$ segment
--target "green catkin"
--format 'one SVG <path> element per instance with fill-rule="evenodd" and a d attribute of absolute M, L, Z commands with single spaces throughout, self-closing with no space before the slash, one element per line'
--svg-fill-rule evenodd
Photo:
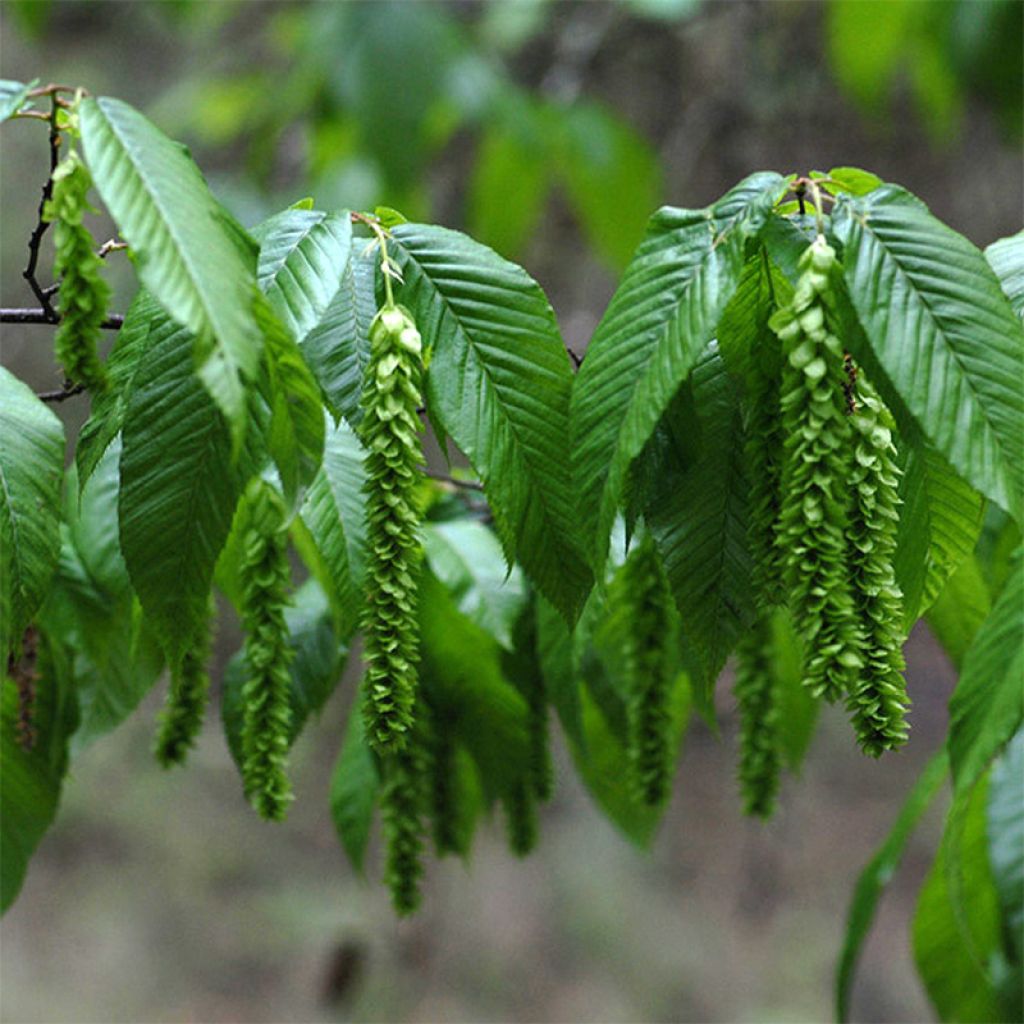
<path fill-rule="evenodd" d="M 772 665 L 772 626 L 770 616 L 762 615 L 738 646 L 734 690 L 739 712 L 739 743 L 740 755 L 738 775 L 745 814 L 766 819 L 774 812 L 779 785 L 780 763 L 779 728 L 779 711 Z"/>
<path fill-rule="evenodd" d="M 670 761 L 670 730 L 672 721 L 668 706 L 670 679 L 669 649 L 671 624 L 669 610 L 672 597 L 653 542 L 648 535 L 630 552 L 623 567 L 621 581 L 630 617 L 624 654 L 628 682 L 627 717 L 628 769 L 637 798 L 649 807 L 659 805 L 667 798 L 671 784 Z"/>
<path fill-rule="evenodd" d="M 536 847 L 539 832 L 536 802 L 531 780 L 525 779 L 516 784 L 502 799 L 506 820 L 506 828 L 509 846 L 513 854 L 518 857 L 525 857 Z"/>
<path fill-rule="evenodd" d="M 414 743 L 408 743 L 405 747 L 387 754 L 382 758 L 383 786 L 381 794 L 382 819 L 386 846 L 385 881 L 390 890 L 395 911 L 401 916 L 411 915 L 419 906 L 421 901 L 420 883 L 423 873 L 421 858 L 423 849 L 423 828 L 420 810 L 421 800 L 422 759 Z"/>
<path fill-rule="evenodd" d="M 849 479 L 852 468 L 852 429 L 843 394 L 843 349 L 838 339 L 829 331 L 825 305 L 835 253 L 820 234 L 800 259 L 801 275 L 791 304 L 774 315 L 770 324 L 784 346 L 780 403 L 784 440 L 780 505 L 776 536 L 794 620 L 805 642 L 804 683 L 814 695 L 834 701 L 851 691 L 863 666 L 862 640 L 847 562 L 847 534 L 850 523 Z"/>
<path fill-rule="evenodd" d="M 293 654 L 284 615 L 290 580 L 286 530 L 281 509 L 267 486 L 259 484 L 248 491 L 247 521 L 242 540 L 242 554 L 239 574 L 242 593 L 242 621 L 245 629 L 244 660 L 247 676 L 242 688 L 243 716 L 241 737 L 243 781 L 247 798 L 263 819 L 282 821 L 293 796 L 286 771 L 291 722 L 289 665 Z"/>
<path fill-rule="evenodd" d="M 412 723 L 416 696 L 418 649 L 416 572 L 421 550 L 418 537 L 420 517 L 416 492 L 422 477 L 421 425 L 419 419 L 421 338 L 409 313 L 402 308 L 390 306 L 379 311 L 370 327 L 370 357 L 366 370 L 362 403 L 365 410 L 360 429 L 366 450 L 367 580 L 365 608 L 362 623 L 366 659 L 365 711 L 369 741 L 380 753 L 403 746 Z"/>
<path fill-rule="evenodd" d="M 537 673 L 531 681 L 529 688 L 525 694 L 528 708 L 527 724 L 529 748 L 529 773 L 533 794 L 539 802 L 546 802 L 552 798 L 554 787 L 554 775 L 549 742 L 548 708 L 543 678 Z"/>
<path fill-rule="evenodd" d="M 170 687 L 165 707 L 161 715 L 154 747 L 154 756 L 165 769 L 184 762 L 201 729 L 208 701 L 210 681 L 207 668 L 212 649 L 215 606 L 211 598 L 209 616 L 199 629 L 194 645 L 185 652 L 180 661 L 172 670 Z"/>
<path fill-rule="evenodd" d="M 462 852 L 459 834 L 458 801 L 456 767 L 456 745 L 450 724 L 438 715 L 431 713 L 425 715 L 421 708 L 417 713 L 416 732 L 430 733 L 425 742 L 428 764 L 430 816 L 435 851 L 438 856 Z M 429 726 L 424 720 L 429 718 Z"/>
<path fill-rule="evenodd" d="M 908 703 L 904 678 L 901 625 L 903 620 L 902 593 L 895 578 L 894 561 L 899 515 L 898 483 L 900 471 L 895 461 L 891 416 L 869 383 L 861 376 L 858 382 L 856 408 L 851 417 L 855 436 L 855 458 L 850 480 L 853 503 L 850 537 L 850 558 L 855 598 L 864 636 L 864 668 L 846 700 L 858 739 L 865 752 L 876 757 L 903 744 L 909 735 L 905 715 Z"/>
<path fill-rule="evenodd" d="M 55 335 L 55 354 L 68 380 L 94 391 L 102 390 L 106 383 L 106 368 L 96 352 L 110 296 L 110 289 L 100 272 L 101 262 L 94 251 L 95 243 L 83 220 L 83 214 L 92 210 L 86 198 L 92 183 L 89 171 L 76 152 L 72 151 L 54 170 L 52 195 L 44 210 L 44 219 L 54 222 L 55 276 L 59 281 L 58 304 L 61 319 Z"/>

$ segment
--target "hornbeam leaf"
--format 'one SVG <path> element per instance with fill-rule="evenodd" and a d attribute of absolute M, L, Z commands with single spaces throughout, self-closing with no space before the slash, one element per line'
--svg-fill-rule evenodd
<path fill-rule="evenodd" d="M 21 635 L 42 602 L 58 562 L 60 542 L 61 483 L 64 465 L 64 429 L 59 419 L 35 395 L 26 384 L 0 366 L 0 656 L 5 660 L 13 647 L 20 647 Z"/>
<path fill-rule="evenodd" d="M 260 364 L 261 334 L 254 316 L 253 302 L 256 292 L 255 263 L 245 252 L 229 219 L 210 192 L 186 148 L 170 140 L 136 110 L 120 100 L 104 97 L 86 99 L 81 106 L 82 144 L 98 190 L 134 255 L 141 282 L 178 322 L 193 332 L 200 378 L 229 422 L 236 449 L 241 445 L 246 418 L 245 381 L 254 381 Z"/>
<path fill-rule="evenodd" d="M 553 312 L 541 288 L 519 267 L 459 232 L 426 225 L 402 224 L 392 228 L 392 249 L 405 279 L 399 288 L 400 301 L 412 311 L 431 359 L 425 387 L 429 411 L 472 464 L 483 483 L 508 560 L 517 560 L 539 589 L 570 620 L 574 619 L 590 586 L 591 575 L 575 541 L 576 515 L 572 505 L 569 466 L 569 400 L 573 376 Z"/>
<path fill-rule="evenodd" d="M 904 446 L 904 473 L 900 483 L 901 508 L 897 547 L 894 559 L 896 575 L 904 596 L 904 627 L 908 632 L 920 616 L 927 612 L 938 597 L 950 576 L 973 550 L 980 533 L 983 519 L 983 498 L 955 472 L 941 455 L 928 445 L 909 443 Z"/>
<path fill-rule="evenodd" d="M 714 205 L 703 210 L 683 210 L 666 207 L 655 214 L 591 342 L 574 386 L 571 410 L 573 469 L 579 530 L 592 565 L 602 567 L 613 522 L 621 501 L 629 467 L 645 446 L 666 408 L 715 332 L 718 321 L 741 279 L 746 241 L 760 230 L 772 204 L 787 186 L 781 175 L 767 172 L 748 177 Z"/>
<path fill-rule="evenodd" d="M 207 614 L 207 601 L 216 560 L 227 536 L 251 460 L 246 452 L 241 459 L 232 461 L 232 439 L 225 419 L 193 373 L 193 337 L 187 329 L 168 320 L 153 323 L 146 359 L 136 374 L 124 421 L 119 505 L 121 548 L 134 587 L 144 609 L 164 643 L 171 661 L 183 652 Z"/>
<path fill-rule="evenodd" d="M 966 239 L 934 218 L 919 200 L 891 184 L 860 198 L 839 197 L 832 219 L 832 230 L 843 246 L 843 266 L 849 298 L 863 329 L 869 351 L 853 353 L 879 369 L 887 380 L 886 399 L 897 396 L 905 412 L 966 481 L 1021 520 L 1024 473 L 1024 332 L 984 255 Z M 850 338 L 859 347 L 864 339 Z"/>
<path fill-rule="evenodd" d="M 681 393 L 667 415 L 664 427 L 669 434 L 672 457 L 666 458 L 646 512 L 648 527 L 661 554 L 675 601 L 681 614 L 683 636 L 698 659 L 693 669 L 694 681 L 701 686 L 705 703 L 709 703 L 714 683 L 737 639 L 749 624 L 753 613 L 750 554 L 747 545 L 747 487 L 743 451 L 744 441 L 740 405 L 714 342 L 696 364 L 688 380 L 693 394 Z M 687 398 L 691 400 L 699 430 L 699 441 L 687 435 L 691 417 L 686 415 Z"/>
<path fill-rule="evenodd" d="M 964 658 L 960 678 L 950 701 L 950 728 L 947 742 L 955 793 L 960 794 L 969 791 L 1024 720 L 1024 594 L 1024 554 L 1018 551 L 1011 574 L 987 618 L 982 624 Z"/>
<path fill-rule="evenodd" d="M 1002 288 L 1018 317 L 1024 319 L 1024 230 L 1014 235 L 1001 239 L 989 245 L 985 250 L 985 256 L 1000 282 Z"/>
<path fill-rule="evenodd" d="M 6 121 L 16 113 L 23 106 L 30 90 L 38 83 L 38 78 L 29 83 L 23 83 L 12 80 L 0 80 L 0 122 Z"/>

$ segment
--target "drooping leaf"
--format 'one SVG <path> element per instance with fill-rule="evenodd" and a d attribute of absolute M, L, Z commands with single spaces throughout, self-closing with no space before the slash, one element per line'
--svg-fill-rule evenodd
<path fill-rule="evenodd" d="M 259 285 L 270 300 L 276 313 L 297 342 L 301 344 L 312 329 L 318 325 L 342 288 L 352 248 L 352 230 L 348 210 L 335 213 L 291 208 L 269 219 L 253 233 L 260 246 L 258 273 Z"/>
<path fill-rule="evenodd" d="M 120 549 L 118 521 L 120 438 L 115 438 L 103 455 L 86 485 L 80 491 L 72 469 L 68 482 L 61 554 L 50 597 L 45 607 L 44 627 L 62 637 L 69 649 L 81 720 L 72 740 L 74 749 L 80 749 L 114 728 L 130 715 L 155 683 L 164 665 L 163 653 L 133 591 Z"/>
<path fill-rule="evenodd" d="M 650 220 L 647 234 L 633 258 L 591 342 L 574 385 L 571 410 L 573 474 L 578 510 L 577 530 L 593 567 L 603 566 L 610 531 L 621 500 L 630 463 L 640 454 L 669 404 L 709 341 L 743 271 L 745 241 L 759 230 L 771 206 L 785 187 L 784 179 L 772 172 L 750 176 L 709 209 L 689 211 L 665 207 Z"/>
<path fill-rule="evenodd" d="M 236 449 L 240 446 L 246 420 L 245 381 L 255 380 L 260 362 L 261 335 L 252 310 L 256 289 L 254 259 L 248 259 L 234 226 L 210 192 L 186 149 L 168 138 L 131 106 L 117 99 L 102 97 L 86 99 L 79 107 L 83 147 L 98 190 L 134 254 L 140 281 L 168 312 L 194 335 L 199 376 L 231 427 Z"/>
<path fill-rule="evenodd" d="M 959 669 L 976 633 L 991 609 L 991 593 L 975 557 L 967 557 L 952 575 L 927 613 L 928 624 L 955 667 Z"/>
<path fill-rule="evenodd" d="M 896 576 L 904 596 L 904 627 L 908 632 L 918 617 L 928 611 L 951 575 L 975 547 L 983 520 L 983 500 L 979 493 L 962 480 L 939 453 L 928 445 L 908 444 L 903 446 L 904 470 L 900 483 L 901 510 L 897 546 L 894 562 Z"/>
<path fill-rule="evenodd" d="M 336 612 L 343 637 L 347 637 L 355 630 L 361 606 L 365 535 L 363 448 L 351 427 L 343 421 L 327 429 L 323 463 L 307 493 L 298 519 L 293 525 L 293 539 L 302 557 L 329 597 Z"/>
<path fill-rule="evenodd" d="M 366 251 L 366 238 L 353 238 L 350 257 L 342 274 L 338 290 L 320 319 L 302 341 L 302 350 L 319 383 L 327 403 L 336 418 L 341 415 L 353 426 L 358 426 L 362 414 L 360 399 L 366 365 L 369 360 L 369 327 L 377 308 L 374 286 L 375 266 L 373 254 Z"/>
<path fill-rule="evenodd" d="M 1021 520 L 1024 484 L 1024 332 L 984 255 L 963 237 L 934 218 L 919 200 L 896 186 L 886 186 L 860 198 L 839 197 L 832 219 L 832 229 L 844 248 L 843 265 L 849 297 L 865 336 L 849 338 L 854 356 L 863 362 L 888 401 L 901 403 L 893 412 L 911 420 L 966 481 Z"/>
<path fill-rule="evenodd" d="M 29 83 L 23 83 L 12 80 L 0 79 L 0 124 L 14 115 L 24 104 L 30 91 L 38 82 L 38 78 Z"/>
<path fill-rule="evenodd" d="M 512 650 L 512 632 L 527 596 L 522 575 L 516 566 L 507 571 L 499 541 L 489 529 L 477 521 L 465 518 L 425 524 L 423 533 L 424 553 L 432 572 L 446 588 L 461 612 L 491 635 L 506 649 Z"/>
<path fill-rule="evenodd" d="M 232 461 L 232 442 L 226 421 L 193 372 L 192 337 L 189 331 L 168 320 L 153 323 L 146 357 L 135 378 L 124 421 L 119 505 L 121 548 L 136 593 L 172 659 L 180 655 L 207 614 L 207 601 L 216 560 L 230 529 L 234 510 L 250 469 L 248 458 Z"/>
<path fill-rule="evenodd" d="M 569 476 L 569 401 L 572 373 L 553 312 L 541 289 L 523 270 L 457 231 L 406 223 L 393 228 L 391 245 L 404 277 L 399 300 L 412 311 L 432 361 L 425 381 L 428 408 L 473 466 L 484 485 L 507 557 L 518 561 L 529 578 L 568 619 L 574 619 L 590 585 L 590 575 L 574 539 L 576 529 Z"/>
<path fill-rule="evenodd" d="M 492 799 L 511 792 L 522 779 L 528 765 L 527 706 L 522 694 L 502 675 L 499 646 L 491 636 L 460 612 L 444 587 L 428 569 L 424 569 L 421 579 L 419 601 L 421 636 L 421 683 L 426 699 L 451 726 L 478 766 L 485 793 Z"/>
<path fill-rule="evenodd" d="M 34 742 L 29 750 L 18 740 L 19 696 L 15 682 L 4 671 L 0 707 L 0 803 L 4 812 L 0 816 L 0 913 L 5 912 L 17 896 L 25 876 L 29 860 L 55 816 L 67 763 L 67 743 L 77 724 L 77 708 L 70 666 L 63 647 L 44 634 L 39 636 L 37 668 L 42 678 L 36 682 L 32 714 Z"/>
<path fill-rule="evenodd" d="M 999 906 L 988 860 L 985 823 L 988 782 L 986 778 L 970 795 L 959 848 L 959 884 L 962 890 L 961 907 L 965 917 L 958 914 L 951 896 L 948 859 L 951 846 L 944 840 L 919 895 L 912 927 L 913 951 L 919 974 L 941 1020 L 977 1024 L 1013 1021 L 1012 1009 L 1001 1006 L 992 975 L 994 960 L 1000 953 Z"/>
<path fill-rule="evenodd" d="M 324 448 L 324 417 L 319 387 L 291 334 L 276 316 L 267 299 L 260 295 L 255 304 L 257 320 L 263 331 L 268 372 L 269 400 L 271 412 L 267 445 L 276 465 L 286 500 L 293 503 L 301 487 L 309 484 L 319 469 Z"/>
<path fill-rule="evenodd" d="M 873 923 L 878 903 L 901 860 L 907 845 L 920 819 L 931 803 L 946 777 L 948 770 L 948 761 L 945 750 L 940 750 L 927 764 L 908 795 L 887 837 L 858 877 L 847 916 L 843 945 L 837 970 L 835 994 L 837 1021 L 844 1022 L 849 1020 L 850 1002 L 857 963 L 861 950 Z"/>
<path fill-rule="evenodd" d="M 1005 294 L 1008 298 L 1014 311 L 1020 318 L 1024 318 L 1024 230 L 1014 235 L 999 240 L 989 245 L 985 251 L 985 256 L 996 275 Z"/>
<path fill-rule="evenodd" d="M 1024 557 L 1018 552 L 1011 574 L 988 616 L 982 624 L 964 658 L 960 678 L 950 701 L 950 724 L 947 742 L 955 791 L 959 794 L 970 791 L 993 759 L 1019 728 L 1024 717 L 1024 591 Z"/>
<path fill-rule="evenodd" d="M 92 396 L 90 415 L 78 436 L 75 455 L 80 489 L 84 487 L 113 439 L 120 433 L 136 375 L 148 346 L 151 327 L 158 322 L 168 323 L 171 318 L 148 292 L 140 289 L 131 303 L 106 362 L 108 387 Z"/>
<path fill-rule="evenodd" d="M 747 545 L 747 485 L 743 454 L 744 437 L 739 402 L 715 343 L 711 344 L 693 367 L 686 392 L 679 395 L 661 425 L 669 433 L 671 457 L 662 465 L 658 482 L 647 508 L 647 523 L 664 563 L 672 592 L 681 615 L 684 640 L 696 656 L 695 684 L 702 688 L 707 703 L 715 681 L 737 639 L 750 622 L 753 613 L 751 561 Z M 694 438 L 685 406 L 690 402 L 695 413 L 698 435 Z"/>
<path fill-rule="evenodd" d="M 344 740 L 332 774 L 329 799 L 332 818 L 340 840 L 356 872 L 362 873 L 380 784 L 380 779 L 376 761 L 365 736 L 360 700 L 358 695 L 349 713 Z"/>
<path fill-rule="evenodd" d="M 289 666 L 290 692 L 289 745 L 295 742 L 310 715 L 318 713 L 331 695 L 341 677 L 348 655 L 348 645 L 338 638 L 326 596 L 315 580 L 308 580 L 294 593 L 292 602 L 285 610 L 285 621 L 288 629 L 292 658 Z M 230 752 L 237 765 L 242 763 L 243 688 L 247 676 L 242 651 L 233 656 L 225 671 L 221 708 L 222 720 Z"/>
<path fill-rule="evenodd" d="M 60 502 L 64 460 L 64 429 L 59 419 L 39 400 L 27 385 L 0 365 L 0 658 L 5 659 L 42 603 L 57 563 L 60 547 Z"/>
<path fill-rule="evenodd" d="M 993 766 L 990 779 L 987 819 L 988 852 L 994 880 L 999 895 L 1005 935 L 1019 974 L 1024 947 L 1024 730 L 1019 730 Z"/>

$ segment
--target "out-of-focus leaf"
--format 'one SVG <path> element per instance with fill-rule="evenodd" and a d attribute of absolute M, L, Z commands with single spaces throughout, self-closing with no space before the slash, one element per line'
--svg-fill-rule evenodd
<path fill-rule="evenodd" d="M 364 735 L 361 695 L 357 693 L 356 698 L 349 712 L 345 735 L 332 775 L 329 800 L 332 818 L 340 840 L 356 872 L 362 873 L 380 784 L 377 763 Z"/>
<path fill-rule="evenodd" d="M 979 628 L 991 610 L 991 594 L 974 556 L 965 559 L 949 579 L 927 614 L 928 624 L 955 667 L 959 668 Z"/>
<path fill-rule="evenodd" d="M 1024 730 L 1019 730 L 993 766 L 990 779 L 987 826 L 989 860 L 999 897 L 1009 950 L 1020 973 L 1024 942 Z"/>
<path fill-rule="evenodd" d="M 0 123 L 12 117 L 24 104 L 28 96 L 29 91 L 38 84 L 38 78 L 28 83 L 23 83 L 11 80 L 0 79 Z"/>
<path fill-rule="evenodd" d="M 999 240 L 986 247 L 985 256 L 1000 282 L 1002 288 L 1018 317 L 1024 319 L 1024 230 L 1014 235 Z"/>

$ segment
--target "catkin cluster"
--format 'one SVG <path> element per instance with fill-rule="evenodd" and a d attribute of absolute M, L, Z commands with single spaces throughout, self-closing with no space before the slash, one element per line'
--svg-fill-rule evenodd
<path fill-rule="evenodd" d="M 671 783 L 670 766 L 670 738 L 671 718 L 668 706 L 671 665 L 670 660 L 671 624 L 669 612 L 672 596 L 653 541 L 647 536 L 630 552 L 622 569 L 622 585 L 629 607 L 630 620 L 625 653 L 625 664 L 628 681 L 627 711 L 629 770 L 634 790 L 640 800 L 650 806 L 657 806 L 667 797 Z"/>
<path fill-rule="evenodd" d="M 208 616 L 201 625 L 194 641 L 171 671 L 171 683 L 165 708 L 161 714 L 154 750 L 157 761 L 166 768 L 183 763 L 194 743 L 202 726 L 209 695 L 210 682 L 207 668 L 212 649 L 214 604 L 211 598 Z"/>
<path fill-rule="evenodd" d="M 243 781 L 247 797 L 261 816 L 268 820 L 282 820 L 293 797 L 286 770 L 291 721 L 289 665 L 293 656 L 284 615 L 290 580 L 285 523 L 279 504 L 269 488 L 261 484 L 249 490 L 239 572 L 242 595 L 242 620 L 246 633 L 243 653 L 246 675 L 242 690 L 243 716 L 241 736 Z"/>
<path fill-rule="evenodd" d="M 412 914 L 421 903 L 420 881 L 422 877 L 423 827 L 422 819 L 424 763 L 416 744 L 408 742 L 404 747 L 382 756 L 383 785 L 381 795 L 382 818 L 386 844 L 385 867 L 385 881 L 391 891 L 393 906 L 400 917 Z"/>
<path fill-rule="evenodd" d="M 805 649 L 804 682 L 813 695 L 832 701 L 845 700 L 861 747 L 875 756 L 906 741 L 906 695 L 901 648 L 902 598 L 894 573 L 899 497 L 891 415 L 845 351 L 835 332 L 831 291 L 836 255 L 820 234 L 800 259 L 801 274 L 791 302 L 774 314 L 769 324 L 780 342 L 777 351 L 767 344 L 754 360 L 747 412 L 747 465 L 750 476 L 750 548 L 754 560 L 753 587 L 758 616 L 752 631 L 738 646 L 736 689 L 741 731 L 740 781 L 747 812 L 767 817 L 774 805 L 779 769 L 779 732 L 768 613 L 774 604 L 788 604 Z"/>
<path fill-rule="evenodd" d="M 418 643 L 416 615 L 419 511 L 416 491 L 422 475 L 421 425 L 419 419 L 421 337 L 408 311 L 391 305 L 380 310 L 370 328 L 370 352 L 362 398 L 364 413 L 360 428 L 365 449 L 367 538 L 366 591 L 362 624 L 367 666 L 365 680 L 365 711 L 369 741 L 379 752 L 397 749 L 404 745 L 412 723 L 416 694 Z"/>
<path fill-rule="evenodd" d="M 110 289 L 100 272 L 101 262 L 94 250 L 94 240 L 83 222 L 83 215 L 91 210 L 86 197 L 92 183 L 88 169 L 76 152 L 72 151 L 56 168 L 52 177 L 52 194 L 44 209 L 44 219 L 54 222 L 54 275 L 59 280 L 58 303 L 61 320 L 55 335 L 55 354 L 68 380 L 97 392 L 106 386 L 105 368 L 97 353 L 97 347 L 110 296 Z"/>

